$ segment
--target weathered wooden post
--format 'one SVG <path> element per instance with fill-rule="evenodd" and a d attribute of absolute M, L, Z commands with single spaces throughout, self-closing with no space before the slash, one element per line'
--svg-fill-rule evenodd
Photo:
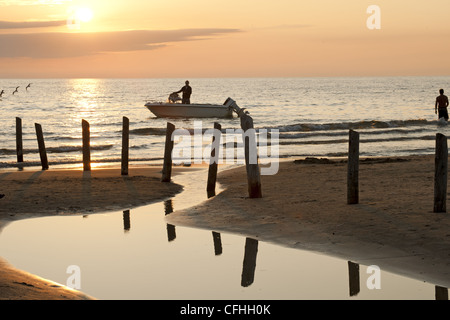
<path fill-rule="evenodd" d="M 166 136 L 165 145 L 164 160 L 162 173 L 162 177 L 161 181 L 164 182 L 170 182 L 171 180 L 172 164 L 172 154 L 174 143 L 172 139 L 172 135 L 175 130 L 175 126 L 171 123 L 168 122 L 167 125 Z"/>
<path fill-rule="evenodd" d="M 260 176 L 260 171 L 258 163 L 258 155 L 256 139 L 256 134 L 255 130 L 253 126 L 253 119 L 247 114 L 242 112 L 240 117 L 241 121 L 241 128 L 244 132 L 243 133 L 245 152 L 246 167 L 247 171 L 249 198 L 262 198 L 262 194 Z"/>
<path fill-rule="evenodd" d="M 359 133 L 352 130 L 350 130 L 349 135 L 348 165 L 347 188 L 347 204 L 358 204 L 359 200 Z"/>
<path fill-rule="evenodd" d="M 218 123 L 214 123 L 214 132 L 212 140 L 211 149 L 211 154 L 208 174 L 207 189 L 207 194 L 208 198 L 215 196 L 215 189 L 217 177 L 218 166 L 219 158 L 219 154 L 221 135 L 221 125 Z"/>
<path fill-rule="evenodd" d="M 18 117 L 16 117 L 16 145 L 17 161 L 18 163 L 22 163 L 23 161 L 23 147 L 22 128 L 22 119 Z"/>
<path fill-rule="evenodd" d="M 123 121 L 122 140 L 122 152 L 121 157 L 122 155 L 121 168 L 121 175 L 128 175 L 129 155 L 129 120 L 127 117 L 123 117 Z"/>
<path fill-rule="evenodd" d="M 83 152 L 83 170 L 85 171 L 89 171 L 91 170 L 90 157 L 90 127 L 89 123 L 85 120 L 83 118 L 82 123 L 82 138 L 83 148 L 82 146 Z"/>
<path fill-rule="evenodd" d="M 46 170 L 49 169 L 47 156 L 43 133 L 41 124 L 35 123 L 35 129 L 37 137 L 38 144 L 40 157 L 41 160 L 42 170 Z"/>
<path fill-rule="evenodd" d="M 356 296 L 360 291 L 360 281 L 359 268 L 359 264 L 348 261 L 348 265 L 349 283 L 349 295 L 352 296 Z"/>
<path fill-rule="evenodd" d="M 434 212 L 437 213 L 442 212 L 446 212 L 447 183 L 448 159 L 448 152 L 447 137 L 439 133 L 436 136 L 435 164 L 434 194 Z"/>

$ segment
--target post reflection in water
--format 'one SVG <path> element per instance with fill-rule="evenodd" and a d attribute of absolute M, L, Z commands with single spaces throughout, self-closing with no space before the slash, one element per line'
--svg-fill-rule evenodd
<path fill-rule="evenodd" d="M 349 295 L 352 296 L 356 296 L 360 291 L 360 281 L 359 268 L 359 264 L 348 261 L 348 265 L 349 283 Z"/>
<path fill-rule="evenodd" d="M 124 211 L 123 212 L 123 216 L 124 230 L 125 232 L 129 232 L 131 226 L 130 219 L 130 210 L 126 210 Z"/>
<path fill-rule="evenodd" d="M 176 239 L 176 233 L 175 226 L 170 224 L 167 224 L 167 231 L 168 241 L 170 242 Z M 172 199 L 171 199 L 164 201 L 165 216 L 166 215 L 171 214 L 173 211 L 173 206 Z"/>
<path fill-rule="evenodd" d="M 435 299 L 438 300 L 448 300 L 448 289 L 444 287 L 439 286 L 435 286 Z"/>
<path fill-rule="evenodd" d="M 254 277 L 256 265 L 256 261 L 258 249 L 258 241 L 250 238 L 246 238 L 245 249 L 242 274 L 241 279 L 241 286 L 246 287 L 250 286 L 254 281 Z"/>
<path fill-rule="evenodd" d="M 214 249 L 216 257 L 217 256 L 222 254 L 222 246 L 220 233 L 219 233 L 212 231 L 213 240 L 214 244 Z"/>

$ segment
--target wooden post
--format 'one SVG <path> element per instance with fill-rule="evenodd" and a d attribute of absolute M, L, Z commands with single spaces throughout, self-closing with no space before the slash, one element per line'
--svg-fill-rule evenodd
<path fill-rule="evenodd" d="M 207 194 L 208 198 L 215 196 L 215 189 L 217 177 L 218 164 L 219 160 L 219 152 L 221 136 L 221 125 L 218 123 L 214 123 L 214 134 L 212 139 L 211 150 L 211 155 L 209 169 L 208 173 L 207 190 Z M 217 132 L 217 137 L 216 135 Z"/>
<path fill-rule="evenodd" d="M 23 148 L 22 129 L 22 119 L 18 117 L 16 117 L 16 145 L 17 161 L 18 163 L 22 163 L 23 161 Z"/>
<path fill-rule="evenodd" d="M 129 120 L 127 117 L 123 117 L 123 121 L 122 142 L 122 154 L 121 171 L 121 175 L 128 175 L 129 153 Z"/>
<path fill-rule="evenodd" d="M 83 156 L 83 170 L 85 171 L 89 171 L 91 170 L 90 157 L 90 126 L 88 122 L 84 120 L 82 120 L 82 128 Z"/>
<path fill-rule="evenodd" d="M 241 128 L 243 131 L 243 136 L 245 152 L 246 167 L 247 171 L 248 188 L 249 198 L 262 198 L 261 184 L 260 177 L 260 172 L 258 162 L 258 158 L 256 142 L 256 134 L 253 127 L 253 119 L 249 115 L 242 112 L 240 116 L 241 124 Z"/>
<path fill-rule="evenodd" d="M 347 204 L 358 204 L 359 200 L 359 138 L 359 133 L 352 130 L 350 130 L 349 135 L 348 167 L 347 188 Z"/>
<path fill-rule="evenodd" d="M 446 212 L 447 183 L 447 179 L 448 159 L 448 152 L 447 137 L 439 133 L 436 136 L 435 166 L 434 194 L 434 212 L 437 213 L 442 212 Z"/>
<path fill-rule="evenodd" d="M 42 128 L 40 124 L 36 123 L 35 124 L 35 129 L 37 137 L 38 144 L 41 162 L 42 166 L 42 170 L 46 170 L 49 169 L 47 155 L 45 145 Z"/>
<path fill-rule="evenodd" d="M 162 173 L 162 177 L 161 181 L 164 182 L 170 182 L 171 180 L 172 162 L 172 152 L 174 143 L 172 139 L 172 134 L 175 130 L 175 126 L 171 123 L 167 122 L 166 138 L 165 145 L 164 160 Z"/>

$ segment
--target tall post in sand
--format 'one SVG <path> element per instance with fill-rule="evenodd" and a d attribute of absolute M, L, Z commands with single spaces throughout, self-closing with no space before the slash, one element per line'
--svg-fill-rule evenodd
<path fill-rule="evenodd" d="M 172 139 L 172 135 L 175 130 L 175 126 L 171 123 L 168 122 L 167 125 L 166 136 L 165 145 L 164 160 L 162 173 L 162 177 L 161 181 L 164 182 L 170 182 L 171 180 L 172 164 L 172 154 L 174 143 Z"/>
<path fill-rule="evenodd" d="M 262 194 L 260 176 L 260 171 L 258 163 L 258 154 L 256 140 L 256 133 L 253 126 L 253 119 L 247 114 L 242 111 L 240 116 L 241 124 L 241 128 L 243 131 L 243 135 L 246 165 L 248 184 L 248 192 L 250 198 L 262 198 Z"/>
<path fill-rule="evenodd" d="M 435 164 L 434 194 L 434 213 L 446 212 L 447 183 L 448 170 L 448 152 L 447 137 L 439 133 L 436 136 Z"/>
<path fill-rule="evenodd" d="M 349 132 L 349 139 L 348 162 L 347 190 L 347 204 L 358 204 L 359 200 L 359 133 L 351 130 Z"/>
<path fill-rule="evenodd" d="M 18 163 L 22 163 L 23 161 L 23 147 L 22 128 L 22 119 L 18 117 L 16 117 L 16 145 L 17 161 Z"/>
<path fill-rule="evenodd" d="M 244 144 L 247 175 L 248 185 L 248 192 L 250 198 L 262 198 L 259 164 L 258 163 L 258 153 L 256 141 L 256 135 L 255 131 L 253 127 L 253 120 L 251 116 L 237 105 L 233 99 L 229 98 L 225 101 L 224 105 L 229 108 L 233 109 L 238 115 L 240 119 L 241 128 L 243 131 L 243 140 Z"/>
<path fill-rule="evenodd" d="M 128 175 L 129 155 L 129 120 L 127 117 L 123 117 L 122 141 L 121 168 L 121 175 Z"/>
<path fill-rule="evenodd" d="M 46 170 L 49 169 L 47 156 L 45 144 L 44 140 L 42 127 L 39 123 L 35 123 L 35 129 L 37 137 L 38 144 L 41 162 L 42 168 L 42 170 Z"/>
<path fill-rule="evenodd" d="M 208 198 L 215 196 L 215 189 L 217 177 L 218 166 L 219 158 L 219 154 L 221 135 L 221 125 L 218 123 L 214 123 L 214 132 L 212 140 L 211 149 L 211 154 L 208 174 L 207 189 L 207 194 Z"/>
<path fill-rule="evenodd" d="M 89 171 L 91 170 L 90 157 L 90 126 L 88 122 L 83 119 L 82 122 L 82 138 L 83 148 L 82 146 L 83 152 L 83 170 L 85 171 Z"/>

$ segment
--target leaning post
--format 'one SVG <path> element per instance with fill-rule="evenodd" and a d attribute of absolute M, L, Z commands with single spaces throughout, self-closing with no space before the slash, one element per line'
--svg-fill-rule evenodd
<path fill-rule="evenodd" d="M 39 123 L 35 123 L 35 129 L 37 137 L 38 144 L 41 162 L 42 168 L 42 170 L 46 170 L 49 169 L 48 161 L 47 156 L 45 144 L 44 140 L 42 127 Z"/>

